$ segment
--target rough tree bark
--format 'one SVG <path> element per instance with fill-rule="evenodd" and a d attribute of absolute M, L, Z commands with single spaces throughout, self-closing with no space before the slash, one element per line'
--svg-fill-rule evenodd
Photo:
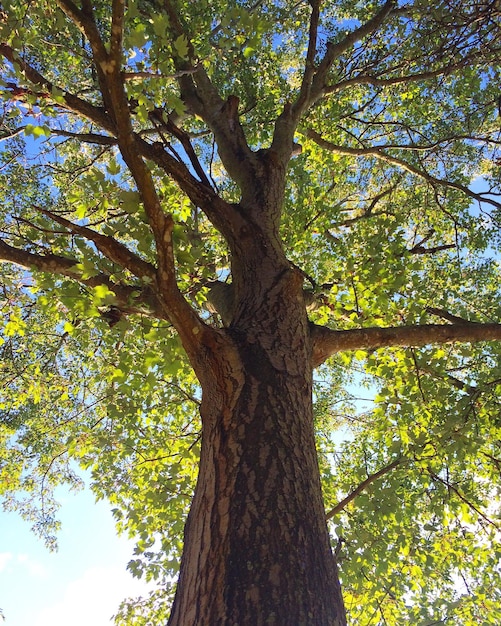
<path fill-rule="evenodd" d="M 220 340 L 201 365 L 203 437 L 199 479 L 185 531 L 185 547 L 177 592 L 169 626 L 213 624 L 278 624 L 342 626 L 346 621 L 335 561 L 331 551 L 325 518 L 313 430 L 311 346 L 305 308 L 302 299 L 302 279 L 295 271 L 283 266 L 272 273 L 270 262 L 266 278 L 240 294 L 241 313 L 228 330 L 222 331 Z"/>
<path fill-rule="evenodd" d="M 195 496 L 185 532 L 185 547 L 178 589 L 170 624 L 345 624 L 344 614 L 334 561 L 330 549 L 324 514 L 314 442 L 311 403 L 311 370 L 306 366 L 294 376 L 273 368 L 266 354 L 242 338 L 229 349 L 232 359 L 218 355 L 209 361 L 208 367 L 226 371 L 228 378 L 224 389 L 219 385 L 204 393 L 202 416 L 204 421 L 200 472 Z"/>

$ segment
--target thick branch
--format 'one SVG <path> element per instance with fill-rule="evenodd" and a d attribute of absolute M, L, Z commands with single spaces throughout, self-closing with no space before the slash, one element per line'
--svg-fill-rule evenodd
<path fill-rule="evenodd" d="M 91 2 L 83 1 L 81 11 L 72 0 L 56 0 L 57 5 L 89 41 L 93 54 L 94 60 L 97 61 L 96 68 L 99 78 L 99 73 L 104 71 L 100 64 L 108 59 L 108 54 L 100 35 L 94 17 L 93 7 Z"/>
<path fill-rule="evenodd" d="M 52 94 L 55 89 L 59 92 L 65 104 L 64 105 L 67 109 L 90 120 L 112 134 L 114 134 L 114 127 L 109 117 L 103 108 L 94 105 L 76 96 L 65 90 L 61 90 L 21 58 L 20 58 L 15 50 L 6 44 L 0 42 L 0 54 L 11 63 L 18 66 L 23 73 L 30 82 L 40 87 L 42 91 Z"/>
<path fill-rule="evenodd" d="M 77 266 L 77 260 L 53 254 L 39 255 L 15 248 L 0 240 L 0 261 L 9 262 L 30 270 L 34 269 L 39 271 L 70 278 L 75 280 L 82 284 L 91 288 L 102 285 L 106 286 L 116 297 L 116 306 L 125 313 L 137 313 L 151 315 L 159 318 L 166 319 L 160 308 L 160 304 L 150 287 L 144 287 L 120 284 L 113 282 L 109 276 L 103 273 L 90 277 L 83 277 Z"/>
<path fill-rule="evenodd" d="M 312 362 L 314 367 L 318 366 L 330 356 L 339 352 L 353 350 L 371 350 L 386 347 L 419 347 L 432 344 L 439 344 L 461 342 L 501 341 L 501 324 L 491 323 L 478 323 L 467 322 L 447 325 L 430 324 L 419 326 L 408 326 L 384 328 L 375 327 L 338 331 L 317 325 L 311 324 L 312 352 Z"/>
<path fill-rule="evenodd" d="M 151 172 L 138 148 L 139 138 L 133 131 L 131 115 L 121 67 L 122 47 L 122 39 L 124 3 L 119 0 L 114 0 L 112 8 L 112 30 L 109 54 L 100 36 L 95 20 L 91 4 L 86 3 L 82 12 L 69 0 L 57 0 L 58 4 L 66 14 L 82 31 L 90 43 L 103 99 L 113 121 L 120 152 L 134 179 L 144 207 L 155 241 L 158 264 L 158 270 L 155 275 L 159 298 L 166 315 L 176 328 L 188 353 L 192 356 L 196 353 L 201 339 L 197 336 L 204 325 L 180 292 L 177 285 L 172 234 L 174 223 L 172 216 L 164 213 Z M 130 255 L 125 261 L 131 262 Z M 123 249 L 119 256 L 123 256 Z"/>
<path fill-rule="evenodd" d="M 116 137 L 119 149 L 135 181 L 155 239 L 158 262 L 158 271 L 156 275 L 156 286 L 162 311 L 160 316 L 171 321 L 178 331 L 188 353 L 193 357 L 200 345 L 201 329 L 205 326 L 177 288 L 173 243 L 172 238 L 173 218 L 163 212 L 150 170 L 144 161 L 141 146 L 151 155 L 153 148 L 133 132 L 130 112 L 121 69 L 121 61 L 107 52 L 95 22 L 91 3 L 84 1 L 82 11 L 70 0 L 57 0 L 60 7 L 88 39 L 91 46 L 101 92 L 106 110 L 95 107 L 63 91 L 64 101 L 71 110 L 88 118 Z M 2 45 L 0 51 L 3 55 L 22 69 L 29 80 L 51 92 L 54 86 L 36 70 L 20 59 L 10 47 Z M 116 1 L 115 6 L 115 29 L 121 22 L 121 9 Z M 171 169 L 175 174 L 182 170 L 182 181 L 186 183 L 186 168 L 177 163 L 177 167 Z M 117 30 L 114 41 L 114 54 L 117 55 L 117 47 L 122 40 Z M 52 271 L 45 261 L 34 265 L 43 271 Z M 203 187 L 191 174 L 191 188 L 196 184 Z M 66 268 L 68 275 L 78 279 L 78 275 Z M 28 265 L 34 263 L 33 259 L 27 258 Z M 166 159 L 170 166 L 174 159 Z"/>
<path fill-rule="evenodd" d="M 203 182 L 198 181 L 184 164 L 176 160 L 164 150 L 161 144 L 150 144 L 132 131 L 129 108 L 124 87 L 124 78 L 120 71 L 120 67 L 113 64 L 109 66 L 113 75 L 110 81 L 115 91 L 113 101 L 110 105 L 120 121 L 121 139 L 122 144 L 120 148 L 135 179 L 144 181 L 151 176 L 145 165 L 139 162 L 141 156 L 153 161 L 175 180 L 180 187 L 196 205 L 204 209 L 216 228 L 227 238 L 241 226 L 241 220 L 235 208 L 222 200 Z M 105 145 L 119 144 L 117 127 L 112 118 L 104 109 L 93 105 L 56 86 L 22 59 L 13 48 L 5 44 L 0 44 L 0 54 L 12 63 L 18 66 L 31 83 L 39 86 L 45 99 L 55 88 L 61 94 L 67 109 L 90 120 L 113 136 L 108 138 L 93 134 L 74 135 L 76 138 Z M 89 15 L 82 13 L 72 2 L 60 1 L 68 16 L 76 21 L 78 27 L 85 33 L 89 32 L 94 41 L 94 47 L 102 56 L 104 47 L 95 40 L 97 31 L 92 25 Z M 161 223 L 163 213 L 159 207 L 152 182 L 148 183 L 149 191 L 143 199 L 146 211 L 156 215 Z M 72 136 L 68 131 L 54 131 L 54 134 Z M 228 159 L 237 164 L 239 160 L 233 153 Z M 145 191 L 145 187 L 142 183 L 137 189 L 142 195 Z M 156 230 L 162 240 L 163 226 Z M 238 112 L 234 108 L 233 114 L 238 122 Z M 108 80 L 101 73 L 100 82 Z M 228 135 L 232 136 L 233 130 L 228 126 Z M 218 110 L 218 114 L 225 120 L 224 113 Z M 187 72 L 181 72 L 180 75 L 186 76 Z M 153 219 L 152 225 L 158 220 Z"/>
<path fill-rule="evenodd" d="M 87 227 L 75 224 L 61 216 L 40 208 L 40 211 L 54 221 L 63 226 L 71 232 L 81 235 L 94 243 L 100 252 L 117 265 L 130 271 L 136 276 L 140 278 L 147 277 L 154 280 L 156 277 L 156 270 L 154 266 L 140 258 L 120 242 L 116 241 L 113 237 L 104 235 L 93 230 Z"/>
<path fill-rule="evenodd" d="M 218 146 L 218 151 L 224 166 L 233 180 L 240 186 L 242 190 L 252 188 L 256 183 L 252 169 L 258 166 L 258 160 L 248 145 L 240 122 L 238 109 L 239 101 L 236 96 L 230 95 L 227 100 L 223 100 L 201 63 L 195 63 L 193 47 L 190 34 L 182 24 L 174 4 L 171 0 L 164 0 L 165 11 L 169 18 L 170 28 L 172 38 L 184 37 L 188 45 L 188 59 L 182 59 L 174 53 L 173 59 L 177 71 L 182 100 L 186 103 L 189 110 L 202 118 L 213 132 Z"/>
<path fill-rule="evenodd" d="M 123 40 L 124 17 L 125 11 L 125 0 L 113 0 L 112 7 L 111 35 L 110 40 L 110 59 L 115 62 L 117 66 L 121 65 L 122 46 Z"/>
<path fill-rule="evenodd" d="M 312 12 L 310 18 L 309 35 L 308 46 L 302 82 L 299 96 L 295 105 L 298 110 L 303 110 L 304 106 L 309 102 L 312 82 L 315 72 L 315 60 L 320 11 L 320 0 L 310 1 L 312 8 Z"/>
<path fill-rule="evenodd" d="M 140 157 L 141 156 L 153 161 L 175 180 L 180 187 L 196 205 L 204 209 L 212 223 L 228 238 L 242 225 L 237 212 L 232 206 L 220 199 L 214 191 L 196 179 L 184 163 L 179 162 L 166 152 L 161 144 L 150 144 L 132 131 L 127 101 L 123 85 L 123 77 L 115 75 L 120 72 L 120 67 L 112 67 L 114 76 L 112 81 L 120 92 L 115 95 L 113 106 L 119 113 L 121 136 L 121 149 L 125 159 L 135 179 L 151 224 L 156 230 L 156 237 L 160 253 L 163 248 L 163 239 L 167 218 L 161 209 L 150 173 Z M 110 138 L 92 134 L 75 135 L 83 140 L 108 145 L 119 143 L 116 125 L 105 111 L 59 88 L 67 108 L 95 123 L 114 136 Z M 17 65 L 31 82 L 45 92 L 52 92 L 55 86 L 36 70 L 19 57 L 14 49 L 4 44 L 0 44 L 0 53 L 12 63 Z M 89 31 L 95 40 L 96 30 L 92 25 L 88 14 L 84 14 L 71 2 L 62 2 L 69 16 L 78 21 L 77 26 L 85 32 Z M 102 45 L 94 41 L 94 47 L 102 51 Z M 56 131 L 55 134 L 73 135 L 65 131 Z"/>

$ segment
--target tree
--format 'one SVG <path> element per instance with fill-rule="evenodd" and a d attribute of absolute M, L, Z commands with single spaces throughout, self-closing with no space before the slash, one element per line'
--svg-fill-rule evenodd
<path fill-rule="evenodd" d="M 159 581 L 159 591 L 143 602 L 124 605 L 120 618 L 124 623 L 159 624 L 169 615 L 168 583 L 178 566 L 185 513 L 184 545 L 169 625 L 245 624 L 346 625 L 338 568 L 351 624 L 498 624 L 501 594 L 491 583 L 499 568 L 499 515 L 501 338 L 498 246 L 500 210 L 499 98 L 500 12 L 496 1 L 268 2 L 153 0 L 4 2 L 1 15 L 3 176 L 1 250 L 3 287 L 1 484 L 7 507 L 18 509 L 51 544 L 57 524 L 52 489 L 59 483 L 79 484 L 75 464 L 92 469 L 95 493 L 112 501 L 119 529 L 139 538 L 131 571 Z M 354 383 L 378 391 L 370 411 L 353 402 Z"/>

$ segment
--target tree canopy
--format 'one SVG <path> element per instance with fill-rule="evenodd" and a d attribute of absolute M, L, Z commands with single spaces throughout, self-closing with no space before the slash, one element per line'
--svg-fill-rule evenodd
<path fill-rule="evenodd" d="M 123 624 L 159 624 L 169 616 L 171 591 L 183 547 L 183 529 L 197 477 L 201 440 L 199 347 L 203 337 L 215 342 L 238 328 L 241 275 L 259 284 L 260 276 L 240 250 L 258 248 L 259 241 L 245 235 L 247 215 L 272 234 L 267 245 L 283 251 L 305 293 L 314 365 L 314 423 L 326 514 L 337 559 L 349 623 L 358 626 L 412 624 L 498 625 L 501 621 L 500 561 L 501 381 L 500 341 L 501 99 L 500 93 L 501 13 L 496 0 L 303 1 L 61 0 L 31 3 L 3 0 L 0 15 L 0 161 L 0 269 L 1 297 L 0 488 L 6 508 L 19 511 L 52 548 L 58 524 L 53 490 L 59 484 L 80 485 L 79 468 L 90 470 L 96 496 L 110 500 L 119 531 L 138 538 L 131 573 L 158 581 L 158 593 L 124 604 L 116 619 Z M 216 297 L 220 290 L 231 309 L 227 317 Z"/>

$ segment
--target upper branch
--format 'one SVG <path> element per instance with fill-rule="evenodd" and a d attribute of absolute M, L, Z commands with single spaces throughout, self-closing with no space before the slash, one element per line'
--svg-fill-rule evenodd
<path fill-rule="evenodd" d="M 501 324 L 489 323 L 464 322 L 451 324 L 431 324 L 416 326 L 391 327 L 387 328 L 375 327 L 336 331 L 326 327 L 311 324 L 312 354 L 312 363 L 315 368 L 332 355 L 341 351 L 358 350 L 371 350 L 386 347 L 419 347 L 427 345 L 460 342 L 501 341 Z"/>
<path fill-rule="evenodd" d="M 155 289 L 161 309 L 161 316 L 171 321 L 179 333 L 188 353 L 195 354 L 200 344 L 199 332 L 204 324 L 182 295 L 177 285 L 172 234 L 174 223 L 171 215 L 164 213 L 150 169 L 145 161 L 142 148 L 148 147 L 151 155 L 151 147 L 133 131 L 130 110 L 121 69 L 122 55 L 122 36 L 124 7 L 120 0 L 114 0 L 112 20 L 113 30 L 109 53 L 101 37 L 91 2 L 84 1 L 80 10 L 71 0 L 57 0 L 58 5 L 72 22 L 77 26 L 89 41 L 104 107 L 101 109 L 63 92 L 64 100 L 73 111 L 90 119 L 113 135 L 123 158 L 134 180 L 144 206 L 155 241 L 159 269 L 155 274 Z M 112 255 L 115 260 L 119 259 L 132 271 L 145 271 L 146 275 L 152 275 L 151 267 L 132 255 L 126 248 L 115 245 L 96 234 L 88 231 L 85 235 L 101 247 L 101 251 Z M 11 62 L 19 65 L 29 80 L 52 92 L 53 86 L 41 74 L 18 57 L 9 46 L 2 46 L 0 50 Z M 46 262 L 36 261 L 35 266 L 46 271 L 51 271 Z M 180 171 L 178 167 L 167 170 L 175 180 Z M 191 175 L 191 188 L 197 185 L 205 187 Z M 186 182 L 187 176 L 183 165 L 182 182 Z M 80 276 L 71 271 L 68 275 L 78 280 Z M 61 267 L 65 268 L 65 262 L 61 261 Z"/>
<path fill-rule="evenodd" d="M 113 5 L 112 25 L 115 29 L 110 44 L 114 52 L 108 53 L 99 33 L 91 7 L 84 6 L 84 10 L 80 10 L 69 0 L 57 0 L 59 6 L 65 13 L 82 31 L 90 43 L 100 88 L 105 105 L 114 123 L 114 129 L 121 154 L 133 177 L 142 200 L 155 239 L 159 268 L 159 277 L 170 284 L 175 283 L 171 236 L 173 225 L 172 217 L 164 215 L 151 173 L 137 149 L 128 102 L 121 70 L 121 45 L 123 22 L 123 4 L 118 0 L 114 0 Z"/>
<path fill-rule="evenodd" d="M 110 50 L 109 57 L 119 66 L 121 65 L 121 61 L 123 38 L 125 7 L 125 0 L 113 0 L 112 9 L 111 31 L 110 44 Z"/>
<path fill-rule="evenodd" d="M 92 104 L 76 96 L 68 91 L 60 89 L 24 60 L 18 54 L 13 48 L 6 44 L 0 42 L 0 54 L 15 66 L 16 64 L 31 83 L 38 86 L 43 92 L 41 96 L 47 98 L 49 93 L 51 96 L 56 88 L 61 94 L 64 102 L 64 106 L 69 110 L 95 123 L 110 133 L 114 134 L 114 127 L 104 108 Z"/>
<path fill-rule="evenodd" d="M 114 73 L 120 70 L 120 58 L 116 59 L 116 49 L 114 58 L 107 51 L 96 23 L 92 4 L 86 1 L 82 2 L 82 11 L 77 7 L 72 0 L 55 0 L 58 6 L 75 25 L 87 39 L 91 47 L 93 60 L 101 94 L 105 108 L 116 127 L 116 121 L 114 118 L 114 108 L 112 103 L 107 74 Z M 116 44 L 116 36 L 112 41 Z"/>
<path fill-rule="evenodd" d="M 307 137 L 311 139 L 320 146 L 334 153 L 356 156 L 371 156 L 396 166 L 423 179 L 432 185 L 437 185 L 458 190 L 479 202 L 485 202 L 501 210 L 501 203 L 483 194 L 474 192 L 465 185 L 435 177 L 424 170 L 417 167 L 400 158 L 389 155 L 384 150 L 379 147 L 373 147 L 355 148 L 337 145 L 325 140 L 319 133 L 309 128 L 306 132 Z M 412 150 L 412 146 L 402 146 L 403 149 Z"/>
<path fill-rule="evenodd" d="M 333 518 L 338 514 L 363 491 L 378 479 L 388 473 L 395 468 L 407 461 L 404 457 L 398 457 L 398 458 L 386 466 L 385 466 L 376 472 L 370 475 L 358 485 L 343 499 L 339 503 L 326 513 L 326 519 L 328 520 Z"/>
<path fill-rule="evenodd" d="M 160 168 L 173 178 L 190 200 L 205 211 L 212 222 L 226 238 L 231 237 L 231 233 L 237 231 L 238 214 L 232 206 L 225 202 L 206 184 L 197 180 L 183 162 L 178 161 L 166 152 L 160 144 L 150 144 L 131 130 L 130 121 L 126 119 L 121 126 L 125 126 L 125 138 L 129 143 L 132 138 L 133 146 L 126 149 L 137 176 L 141 179 L 149 176 L 149 172 L 137 160 L 141 156 L 156 163 Z M 96 106 L 55 85 L 20 57 L 13 48 L 5 44 L 0 44 L 0 54 L 20 68 L 29 81 L 40 88 L 40 98 L 48 98 L 55 88 L 61 94 L 66 108 L 76 114 L 89 120 L 110 133 L 110 137 L 93 134 L 76 134 L 58 129 L 52 129 L 53 134 L 72 136 L 82 140 L 105 145 L 118 145 L 117 128 L 109 114 L 104 108 Z M 117 107 L 122 110 L 122 115 L 128 116 L 128 104 L 122 97 Z M 151 193 L 148 205 L 155 212 L 155 200 Z M 32 95 L 28 89 L 26 95 Z M 122 143 L 124 138 L 124 133 L 122 133 Z"/>
<path fill-rule="evenodd" d="M 309 106 L 316 100 L 324 94 L 328 72 L 331 68 L 335 60 L 356 43 L 377 30 L 385 21 L 395 8 L 397 4 L 394 0 L 388 0 L 381 9 L 369 20 L 353 31 L 347 34 L 346 37 L 336 44 L 328 43 L 326 52 L 315 73 L 312 83 L 310 100 L 304 104 Z"/>
<path fill-rule="evenodd" d="M 328 42 L 327 51 L 316 68 L 314 64 L 318 26 L 320 15 L 320 0 L 311 1 L 312 13 L 310 20 L 309 40 L 304 73 L 299 94 L 295 102 L 291 105 L 286 105 L 283 111 L 276 121 L 272 145 L 272 149 L 285 164 L 291 156 L 293 143 L 293 136 L 300 119 L 304 112 L 326 93 L 326 83 L 328 73 L 336 59 L 357 42 L 378 29 L 396 6 L 395 0 L 387 0 L 379 12 L 364 24 L 347 34 L 345 38 L 335 44 Z"/>
<path fill-rule="evenodd" d="M 297 109 L 302 110 L 310 98 L 311 86 L 315 71 L 315 60 L 317 41 L 318 28 L 320 15 L 320 0 L 310 1 L 312 7 L 312 11 L 310 19 L 308 47 L 306 56 L 305 65 L 299 96 L 296 103 Z"/>
<path fill-rule="evenodd" d="M 103 284 L 115 295 L 117 307 L 125 313 L 138 313 L 152 315 L 165 319 L 158 300 L 152 290 L 148 287 L 133 286 L 114 282 L 107 274 L 101 273 L 91 277 L 83 277 L 82 273 L 78 268 L 78 260 L 53 254 L 40 255 L 16 248 L 0 239 L 0 260 L 12 263 L 29 270 L 33 269 L 55 275 L 64 276 L 75 280 L 82 284 L 92 288 Z"/>
<path fill-rule="evenodd" d="M 174 6 L 174 2 L 170 0 L 164 0 L 165 11 L 169 18 L 171 34 L 173 38 L 184 37 L 188 45 L 188 59 L 182 59 L 174 52 L 173 58 L 177 73 L 177 78 L 181 93 L 181 97 L 191 112 L 202 118 L 213 132 L 218 146 L 218 152 L 226 169 L 234 181 L 243 189 L 252 187 L 256 183 L 252 170 L 258 165 L 258 161 L 248 144 L 240 121 L 238 108 L 239 100 L 235 95 L 230 95 L 225 102 L 209 77 L 202 63 L 196 61 L 190 35 L 181 22 L 178 12 Z"/>
<path fill-rule="evenodd" d="M 147 142 L 134 132 L 135 146 L 139 154 L 148 159 L 153 161 L 175 180 L 180 187 L 196 205 L 203 206 L 209 198 L 212 206 L 218 201 L 220 210 L 224 206 L 227 213 L 229 213 L 229 207 L 206 185 L 196 179 L 185 165 L 172 157 L 158 144 L 153 145 Z M 93 133 L 74 133 L 60 129 L 50 128 L 53 134 L 76 138 L 83 141 L 105 145 L 119 145 L 116 136 L 116 128 L 111 119 L 103 108 L 95 106 L 68 92 L 57 88 L 61 93 L 67 109 L 89 120 L 109 132 L 110 136 L 100 135 Z M 18 65 L 30 82 L 40 87 L 41 91 L 40 97 L 47 98 L 56 86 L 18 56 L 13 49 L 5 44 L 0 44 L 0 53 L 11 62 Z M 217 220 L 216 215 L 212 214 L 208 218 Z M 32 95 L 32 91 L 26 90 L 26 95 Z M 218 228 L 222 225 L 215 224 Z"/>
<path fill-rule="evenodd" d="M 120 266 L 130 271 L 139 278 L 147 277 L 151 279 L 156 279 L 156 270 L 154 266 L 140 258 L 120 242 L 116 241 L 113 237 L 101 234 L 85 226 L 78 225 L 73 223 L 59 215 L 43 209 L 38 209 L 44 214 L 57 223 L 63 226 L 70 232 L 81 235 L 94 243 L 100 252 L 113 262 Z"/>
<path fill-rule="evenodd" d="M 185 151 L 191 163 L 201 182 L 208 187 L 212 187 L 196 153 L 191 142 L 189 134 L 177 126 L 170 117 L 164 118 L 160 109 L 156 109 L 150 113 L 150 119 L 157 128 L 162 130 L 164 129 L 172 136 L 179 140 Z"/>
<path fill-rule="evenodd" d="M 463 502 L 481 518 L 496 529 L 499 533 L 501 527 L 478 508 L 472 501 L 468 499 L 456 485 L 438 475 L 429 468 L 428 469 L 428 473 L 433 479 L 433 480 L 442 484 L 446 487 L 448 492 L 452 492 Z"/>
<path fill-rule="evenodd" d="M 369 85 L 377 87 L 382 87 L 428 80 L 450 74 L 467 66 L 473 59 L 474 55 L 470 55 L 459 61 L 454 63 L 450 63 L 436 69 L 385 78 L 376 75 L 368 74 L 361 74 L 338 82 L 332 85 L 326 86 L 324 90 L 324 95 L 337 93 L 353 85 Z"/>
<path fill-rule="evenodd" d="M 171 176 L 182 190 L 196 206 L 200 207 L 214 226 L 221 232 L 227 241 L 233 242 L 243 224 L 243 219 L 234 206 L 224 200 L 210 187 L 197 180 L 191 173 L 187 166 L 173 157 L 159 144 L 152 145 L 136 135 L 136 145 L 141 155 L 157 164 L 160 168 Z"/>

